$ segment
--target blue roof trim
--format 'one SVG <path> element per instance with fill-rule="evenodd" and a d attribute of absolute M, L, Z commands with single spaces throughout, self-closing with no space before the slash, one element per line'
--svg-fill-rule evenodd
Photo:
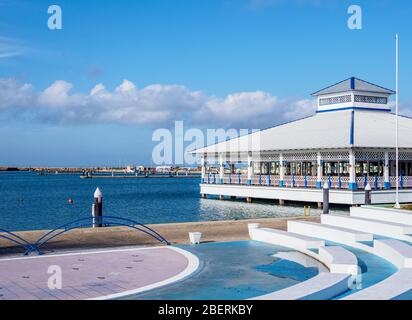
<path fill-rule="evenodd" d="M 350 145 L 353 146 L 354 144 L 354 134 L 355 118 L 355 110 L 352 110 L 351 115 L 351 122 L 350 139 Z"/>
<path fill-rule="evenodd" d="M 350 86 L 353 91 L 355 88 L 355 77 L 351 77 L 351 85 Z"/>
<path fill-rule="evenodd" d="M 348 110 L 359 110 L 376 111 L 387 112 L 391 112 L 391 110 L 389 109 L 370 108 L 357 107 L 346 107 L 342 108 L 333 109 L 323 110 L 317 110 L 316 113 L 322 113 L 339 111 Z"/>

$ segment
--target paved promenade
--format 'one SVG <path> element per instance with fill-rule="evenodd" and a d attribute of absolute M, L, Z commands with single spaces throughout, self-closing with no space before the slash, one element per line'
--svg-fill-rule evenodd
<path fill-rule="evenodd" d="M 182 277 L 194 271 L 196 262 L 182 250 L 171 247 L 154 247 L 150 248 L 144 248 L 75 252 L 56 255 L 35 256 L 20 258 L 0 259 L 0 299 L 7 300 L 15 300 L 26 299 L 35 300 L 42 299 L 51 300 L 62 299 L 66 300 L 81 299 L 112 298 L 118 297 L 126 293 L 135 293 L 142 289 L 178 280 Z M 49 289 L 49 278 L 58 274 L 48 274 L 49 266 L 58 266 L 61 270 L 62 289 Z"/>

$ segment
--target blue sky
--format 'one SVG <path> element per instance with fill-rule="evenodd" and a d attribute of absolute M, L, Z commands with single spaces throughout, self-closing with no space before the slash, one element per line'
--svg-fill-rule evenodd
<path fill-rule="evenodd" d="M 153 129 L 172 126 L 175 120 L 184 120 L 188 127 L 213 128 L 259 128 L 294 119 L 314 112 L 309 93 L 352 75 L 394 89 L 394 34 L 399 31 L 401 52 L 400 99 L 403 112 L 410 113 L 412 102 L 409 77 L 412 72 L 412 2 L 398 0 L 354 1 L 332 0 L 192 0 L 86 1 L 0 0 L 0 165 L 86 166 L 90 165 L 149 164 L 154 143 L 151 138 Z M 354 3 L 360 5 L 363 12 L 363 29 L 354 31 L 347 28 L 347 8 Z M 60 5 L 63 12 L 63 29 L 51 31 L 47 27 L 47 7 L 52 4 Z"/>

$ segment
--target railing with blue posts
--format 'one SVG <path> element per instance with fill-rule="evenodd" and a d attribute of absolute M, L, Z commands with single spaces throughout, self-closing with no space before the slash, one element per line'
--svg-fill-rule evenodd
<path fill-rule="evenodd" d="M 241 173 L 238 173 L 238 184 L 241 185 Z"/>
<path fill-rule="evenodd" d="M 230 173 L 229 176 L 229 184 L 232 184 L 232 173 Z"/>
<path fill-rule="evenodd" d="M 366 188 L 367 184 L 367 175 L 364 175 L 363 187 Z"/>
<path fill-rule="evenodd" d="M 378 190 L 378 178 L 375 174 L 374 179 L 374 189 L 375 191 Z"/>
<path fill-rule="evenodd" d="M 210 173 L 208 173 L 207 182 L 209 185 L 210 183 Z"/>
<path fill-rule="evenodd" d="M 342 188 L 342 179 L 341 175 L 338 175 L 338 189 L 341 190 Z"/>
<path fill-rule="evenodd" d="M 216 184 L 216 174 L 213 174 L 213 184 Z"/>
<path fill-rule="evenodd" d="M 307 175 L 305 175 L 304 178 L 304 188 L 308 188 L 308 184 Z"/>
<path fill-rule="evenodd" d="M 262 186 L 262 176 L 260 173 L 259 178 L 259 185 Z"/>
<path fill-rule="evenodd" d="M 328 176 L 328 188 L 331 189 L 332 184 L 332 180 L 331 176 Z"/>
<path fill-rule="evenodd" d="M 404 183 L 403 175 L 400 175 L 399 188 L 402 189 L 403 189 Z"/>
<path fill-rule="evenodd" d="M 269 187 L 271 184 L 271 178 L 269 173 L 267 176 L 267 183 Z"/>
<path fill-rule="evenodd" d="M 291 187 L 294 188 L 295 186 L 295 175 L 292 175 L 291 183 Z"/>

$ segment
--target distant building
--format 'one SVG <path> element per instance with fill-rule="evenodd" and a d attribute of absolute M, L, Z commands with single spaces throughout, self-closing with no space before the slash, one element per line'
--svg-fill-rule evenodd
<path fill-rule="evenodd" d="M 396 116 L 390 111 L 389 98 L 395 92 L 385 88 L 353 77 L 312 94 L 317 100 L 317 110 L 315 115 L 193 151 L 202 157 L 202 174 L 201 193 L 215 195 L 313 202 L 322 202 L 322 186 L 326 183 L 330 186 L 330 202 L 338 204 L 364 204 L 364 188 L 368 183 L 372 188 L 372 203 L 395 203 L 395 187 L 398 182 L 400 190 L 400 202 L 412 202 L 412 119 L 399 115 L 399 148 L 400 179 L 397 181 L 395 167 L 395 130 Z M 238 172 L 236 168 L 246 168 L 245 173 Z M 216 163 L 220 171 L 214 175 Z"/>
<path fill-rule="evenodd" d="M 161 173 L 166 173 L 172 171 L 173 168 L 170 166 L 158 166 L 155 168 L 156 172 Z"/>

